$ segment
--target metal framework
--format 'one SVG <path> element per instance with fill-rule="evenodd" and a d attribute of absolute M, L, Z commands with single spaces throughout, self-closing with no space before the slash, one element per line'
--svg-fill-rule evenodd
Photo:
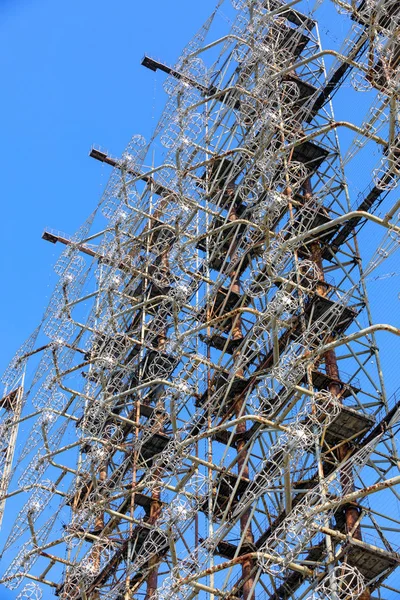
<path fill-rule="evenodd" d="M 0 509 L 6 511 L 1 583 L 23 598 L 40 599 L 47 584 L 61 600 L 189 600 L 193 598 L 245 600 L 396 598 L 400 592 L 398 577 L 399 469 L 396 434 L 400 418 L 400 397 L 386 394 L 375 333 L 400 335 L 396 327 L 372 323 L 365 281 L 398 247 L 400 239 L 399 201 L 394 196 L 399 177 L 400 5 L 398 0 L 324 1 L 309 11 L 301 1 L 257 0 L 222 0 L 172 68 L 146 56 L 142 65 L 165 73 L 166 107 L 149 143 L 135 135 L 120 159 L 94 147 L 90 155 L 114 168 L 98 207 L 73 237 L 47 229 L 43 239 L 66 246 L 54 268 L 60 278 L 40 325 L 15 356 L 3 377 Z M 337 50 L 322 49 L 317 24 L 327 6 L 335 5 L 349 31 Z M 368 113 L 359 124 L 335 120 L 330 99 L 346 84 L 354 102 L 363 91 Z M 382 237 L 368 263 L 361 258 L 356 233 L 365 223 Z M 352 199 L 345 174 L 354 165 L 363 165 L 366 192 Z M 345 153 L 341 151 L 338 140 L 342 128 L 354 136 Z M 227 28 L 222 37 L 213 37 L 215 21 L 222 14 Z M 378 166 L 369 163 L 376 146 L 383 151 Z M 384 199 L 389 206 L 380 217 L 375 211 Z"/>

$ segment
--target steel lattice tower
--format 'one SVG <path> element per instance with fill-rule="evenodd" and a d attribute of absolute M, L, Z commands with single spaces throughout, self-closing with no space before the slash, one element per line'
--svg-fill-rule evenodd
<path fill-rule="evenodd" d="M 194 598 L 245 600 L 396 598 L 400 592 L 396 539 L 400 530 L 398 485 L 400 481 L 396 434 L 400 418 L 400 398 L 386 393 L 376 334 L 400 335 L 394 325 L 373 325 L 365 280 L 398 248 L 400 237 L 400 202 L 394 197 L 399 178 L 400 4 L 397 0 L 320 1 L 312 10 L 301 0 L 222 0 L 172 68 L 145 55 L 143 66 L 163 73 L 167 104 L 149 142 L 135 135 L 120 159 L 94 147 L 90 155 L 114 169 L 98 207 L 73 237 L 46 229 L 43 239 L 66 246 L 54 267 L 60 278 L 39 327 L 15 355 L 2 380 L 5 388 L 1 403 L 1 511 L 15 520 L 3 547 L 1 583 L 16 592 L 17 599 L 55 596 L 63 600 L 190 600 Z M 368 101 L 368 112 L 359 124 L 334 119 L 332 100 L 345 84 Z M 322 49 L 317 22 L 326 4 L 335 5 L 348 31 L 337 50 Z M 347 168 L 361 163 L 366 192 L 354 200 L 347 184 Z M 372 258 L 367 262 L 356 235 L 365 224 L 379 234 Z M 225 35 L 213 38 L 215 21 L 224 8 Z M 338 140 L 343 129 L 353 137 L 344 153 Z M 366 159 L 377 146 L 383 151 L 378 166 Z M 389 207 L 378 217 L 376 211 L 384 200 Z M 23 507 L 15 517 L 13 505 L 17 498 Z"/>

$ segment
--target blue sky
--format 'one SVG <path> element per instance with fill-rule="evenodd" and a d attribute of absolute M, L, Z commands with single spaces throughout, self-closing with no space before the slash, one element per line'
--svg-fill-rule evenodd
<path fill-rule="evenodd" d="M 161 87 L 162 79 L 139 65 L 145 52 L 171 63 L 175 61 L 181 49 L 208 16 L 215 5 L 214 0 L 204 0 L 200 2 L 152 0 L 143 1 L 121 0 L 111 3 L 105 0 L 0 0 L 0 69 L 2 85 L 0 100 L 1 129 L 0 162 L 2 174 L 0 236 L 0 271 L 4 289 L 0 299 L 0 328 L 2 339 L 0 354 L 0 372 L 4 369 L 14 352 L 35 327 L 49 298 L 55 279 L 51 269 L 61 249 L 40 239 L 45 225 L 72 234 L 96 205 L 111 169 L 87 157 L 92 143 L 100 144 L 118 157 L 134 132 L 148 135 L 165 97 Z"/>
<path fill-rule="evenodd" d="M 120 155 L 133 133 L 149 134 L 165 100 L 161 79 L 140 65 L 144 52 L 174 63 L 181 49 L 211 12 L 215 0 L 204 0 L 200 2 L 152 0 L 145 1 L 119 0 L 113 3 L 103 0 L 0 0 L 0 68 L 2 87 L 0 99 L 1 130 L 0 161 L 2 176 L 0 234 L 0 273 L 3 284 L 0 300 L 0 373 L 4 369 L 20 345 L 37 326 L 57 278 L 52 268 L 62 248 L 41 240 L 42 230 L 47 226 L 72 234 L 96 206 L 111 169 L 87 157 L 92 144 L 100 144 L 116 156 Z M 20 590 L 11 591 L 1 586 L 1 600 L 15 600 Z M 54 595 L 46 588 L 43 600 Z"/>
<path fill-rule="evenodd" d="M 105 0 L 57 0 L 0 0 L 0 71 L 2 80 L 0 165 L 2 170 L 0 237 L 0 270 L 3 286 L 0 302 L 0 372 L 4 370 L 15 351 L 36 326 L 48 301 L 56 279 L 52 268 L 62 248 L 45 242 L 40 238 L 44 227 L 50 227 L 72 234 L 95 207 L 110 173 L 110 168 L 89 158 L 88 153 L 92 144 L 99 144 L 116 156 L 120 155 L 133 133 L 149 135 L 165 101 L 162 85 L 165 75 L 152 73 L 140 65 L 144 52 L 173 65 L 186 44 L 215 7 L 215 0 L 196 2 L 185 0 L 149 0 L 145 1 L 118 0 L 112 4 Z M 372 300 L 376 302 L 376 321 L 395 319 L 399 308 L 400 277 L 371 284 Z M 323 4 L 325 17 L 320 30 L 326 46 L 334 45 L 346 32 L 331 3 Z M 356 105 L 346 102 L 349 92 L 345 87 L 335 98 L 336 117 L 357 122 L 362 119 L 364 97 L 360 96 Z M 349 183 L 354 196 L 370 182 L 370 174 L 358 169 L 352 173 Z M 364 241 L 378 240 L 381 232 L 374 226 L 371 239 L 369 229 Z M 382 268 L 384 273 L 396 271 L 397 259 Z"/>
<path fill-rule="evenodd" d="M 163 75 L 155 75 L 139 65 L 144 52 L 173 65 L 184 46 L 214 8 L 216 0 L 116 0 L 112 3 L 106 0 L 0 0 L 1 143 L 0 148 L 1 181 L 0 268 L 2 291 L 0 298 L 0 373 L 4 369 L 18 347 L 37 325 L 50 296 L 56 277 L 52 268 L 62 248 L 41 241 L 42 230 L 47 226 L 72 234 L 95 207 L 111 170 L 88 157 L 91 144 L 98 144 L 119 156 L 133 133 L 149 134 L 165 100 L 162 88 Z M 370 283 L 374 317 L 377 322 L 391 321 L 399 325 L 400 276 Z M 396 355 L 400 349 L 399 343 L 383 334 L 379 337 L 386 347 L 383 360 L 391 391 L 397 387 Z M 364 240 L 377 242 L 382 234 L 377 228 L 363 232 Z M 338 115 L 357 113 L 357 106 L 349 107 L 339 100 Z M 398 257 L 383 267 L 383 274 L 399 270 Z M 1 589 L 1 600 L 15 599 L 18 593 Z M 361 173 L 360 188 L 369 184 L 369 174 Z"/>

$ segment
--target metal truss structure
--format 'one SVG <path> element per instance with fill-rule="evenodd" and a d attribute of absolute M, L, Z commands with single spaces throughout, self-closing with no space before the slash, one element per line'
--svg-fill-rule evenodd
<path fill-rule="evenodd" d="M 400 480 L 396 433 L 400 419 L 400 397 L 386 394 L 375 333 L 400 335 L 393 325 L 373 325 L 364 281 L 397 249 L 400 239 L 399 202 L 396 197 L 382 216 L 375 214 L 379 204 L 393 196 L 399 179 L 400 7 L 398 0 L 326 0 L 309 11 L 301 1 L 261 0 L 222 0 L 172 68 L 145 56 L 144 67 L 165 72 L 166 107 L 149 143 L 135 135 L 119 160 L 94 147 L 90 155 L 114 168 L 98 207 L 73 237 L 48 230 L 43 238 L 66 245 L 54 268 L 60 277 L 39 327 L 16 354 L 3 378 L 5 389 L 1 403 L 1 511 L 13 517 L 4 540 L 1 583 L 23 598 L 40 599 L 47 584 L 61 600 L 188 600 L 195 598 L 246 600 L 396 598 L 400 592 L 396 538 L 400 530 L 398 484 Z M 322 49 L 317 22 L 327 5 L 337 8 L 349 33 L 338 50 Z M 360 123 L 334 120 L 331 99 L 347 83 L 354 102 L 363 91 L 368 113 Z M 358 248 L 357 233 L 365 223 L 383 237 L 368 263 Z M 354 202 L 344 172 L 360 160 L 367 191 Z M 232 13 L 223 36 L 212 37 L 216 17 L 227 4 Z M 377 146 L 383 151 L 379 164 L 370 167 L 366 159 Z M 342 129 L 353 137 L 345 154 L 338 141 Z M 157 164 L 151 157 L 157 143 Z"/>

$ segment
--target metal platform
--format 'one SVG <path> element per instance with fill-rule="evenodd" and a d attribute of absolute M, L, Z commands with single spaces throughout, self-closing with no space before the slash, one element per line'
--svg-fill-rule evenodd
<path fill-rule="evenodd" d="M 330 385 L 335 384 L 340 386 L 341 390 L 340 397 L 346 399 L 344 398 L 352 397 L 360 392 L 360 388 L 353 385 L 337 379 L 331 377 L 322 371 L 314 370 L 311 373 L 313 387 L 319 391 L 328 390 Z"/>
<path fill-rule="evenodd" d="M 299 107 L 303 105 L 317 92 L 317 88 L 294 74 L 289 74 L 284 77 L 284 81 L 292 82 L 296 84 L 299 90 L 299 97 L 294 103 L 295 107 Z"/>
<path fill-rule="evenodd" d="M 400 15 L 400 3 L 398 2 L 395 4 L 389 0 L 385 0 L 381 3 L 381 9 L 382 7 L 386 14 L 381 14 L 377 21 L 379 26 L 383 28 L 387 28 L 391 24 L 392 20 Z M 353 14 L 352 19 L 362 24 L 368 24 L 368 20 L 363 18 L 361 14 L 360 16 Z M 359 12 L 365 9 L 367 4 L 367 0 L 362 0 L 357 8 L 358 12 Z"/>
<path fill-rule="evenodd" d="M 213 386 L 216 391 L 224 387 L 229 387 L 230 393 L 233 396 L 237 396 L 241 394 L 248 386 L 250 382 L 250 379 L 236 376 L 232 378 L 229 374 L 220 373 L 212 382 Z"/>
<path fill-rule="evenodd" d="M 295 25 L 299 27 L 304 27 L 310 31 L 315 27 L 315 21 L 309 17 L 296 10 L 291 7 L 287 7 L 285 2 L 283 2 L 280 0 L 265 0 L 264 7 L 269 10 L 272 11 L 282 8 L 285 9 L 279 15 L 285 18 Z"/>
<path fill-rule="evenodd" d="M 219 555 L 229 560 L 233 560 L 235 556 L 241 556 L 253 552 L 257 551 L 256 545 L 248 542 L 244 542 L 241 546 L 238 553 L 238 546 L 230 542 L 226 541 L 222 541 L 217 545 L 216 552 Z"/>
<path fill-rule="evenodd" d="M 304 580 L 303 574 L 296 571 L 289 571 L 286 577 L 273 594 L 268 597 L 268 600 L 285 600 L 291 597 L 296 590 L 300 587 Z M 312 547 L 309 551 L 305 558 L 306 561 L 319 562 L 326 551 L 326 544 L 325 540 Z"/>
<path fill-rule="evenodd" d="M 167 224 L 156 218 L 152 218 L 151 228 L 144 231 L 140 236 L 141 243 L 142 247 L 151 251 L 156 244 L 162 242 L 163 246 L 166 248 L 173 244 L 176 238 L 176 233 L 174 229 Z"/>
<path fill-rule="evenodd" d="M 139 371 L 140 373 L 140 380 L 143 381 L 155 379 L 163 379 L 167 377 L 170 377 L 179 362 L 179 358 L 161 351 L 155 350 L 149 350 L 141 363 Z M 139 381 L 139 374 L 136 374 L 134 378 L 135 380 Z M 157 371 L 159 371 L 160 375 L 157 375 Z"/>
<path fill-rule="evenodd" d="M 292 228 L 293 234 L 291 231 L 287 236 L 287 240 L 293 235 L 297 235 L 324 225 L 328 225 L 332 220 L 330 216 L 326 214 L 322 207 L 317 207 L 313 213 L 305 214 L 303 218 L 296 220 Z M 300 257 L 309 257 L 310 253 L 309 244 L 311 244 L 318 240 L 323 244 L 327 243 L 338 230 L 340 225 L 335 224 L 322 231 L 313 235 L 308 235 L 301 244 L 298 250 Z"/>
<path fill-rule="evenodd" d="M 130 536 L 126 539 L 123 542 L 107 564 L 93 580 L 83 594 L 79 593 L 74 595 L 75 600 L 85 600 L 89 597 L 99 588 L 127 557 L 127 551 L 131 553 L 130 560 L 134 559 L 135 556 L 139 555 L 142 548 L 151 531 L 152 531 L 152 542 L 158 546 L 158 554 L 161 556 L 165 554 L 169 548 L 168 536 L 159 530 L 155 532 L 151 528 L 144 525 L 137 525 L 133 530 Z M 64 583 L 56 587 L 55 595 L 58 596 L 62 595 L 66 584 Z M 136 574 L 132 574 L 131 581 L 142 578 L 141 572 Z"/>
<path fill-rule="evenodd" d="M 235 221 L 229 221 L 222 216 L 218 216 L 213 219 L 207 233 L 207 240 L 204 236 L 197 244 L 196 247 L 203 252 L 208 252 L 209 261 L 209 265 L 213 270 L 221 271 L 224 265 L 228 265 L 230 256 L 235 249 L 235 245 L 239 244 L 242 237 L 248 226 L 242 223 L 235 223 Z M 244 258 L 241 268 L 243 270 L 246 268 L 250 260 L 250 255 Z M 215 231 L 223 226 L 227 226 L 221 231 Z"/>
<path fill-rule="evenodd" d="M 208 336 L 206 335 L 200 334 L 200 338 L 204 343 L 217 349 L 217 350 L 224 351 L 229 354 L 233 355 L 237 349 L 241 344 L 243 342 L 243 338 L 237 339 L 229 339 L 225 336 L 214 333 Z"/>
<path fill-rule="evenodd" d="M 224 272 L 232 267 L 224 239 L 220 246 L 211 236 L 208 249 L 208 267 L 219 272 Z M 254 244 L 241 256 L 239 261 L 235 265 L 235 272 L 240 276 L 246 269 L 253 258 L 262 253 L 262 243 L 258 245 Z M 197 247 L 204 252 L 205 241 L 202 240 Z"/>
<path fill-rule="evenodd" d="M 2 408 L 6 410 L 7 411 L 11 411 L 15 410 L 19 397 L 22 392 L 23 389 L 20 385 L 19 387 L 9 393 L 2 398 L 0 400 L 0 408 Z"/>
<path fill-rule="evenodd" d="M 325 440 L 329 445 L 334 445 L 341 441 L 351 439 L 355 441 L 370 430 L 375 423 L 375 419 L 368 415 L 362 413 L 344 405 L 342 405 L 340 412 L 325 430 Z"/>
<path fill-rule="evenodd" d="M 82 481 L 80 486 L 75 493 L 69 496 L 66 502 L 67 506 L 72 506 L 76 508 L 79 508 L 93 490 L 93 483 L 89 478 L 86 482 Z"/>
<path fill-rule="evenodd" d="M 100 358 L 105 355 L 115 359 L 119 358 L 123 352 L 133 348 L 126 335 L 122 333 L 117 333 L 110 335 L 99 332 L 95 335 L 91 348 L 84 356 L 85 360 L 91 360 L 96 358 Z"/>
<path fill-rule="evenodd" d="M 400 42 L 396 42 L 398 43 L 392 44 L 392 55 L 390 60 L 386 66 L 382 61 L 378 61 L 374 66 L 373 69 L 375 73 L 373 77 L 368 77 L 368 79 L 371 83 L 373 85 L 379 89 L 387 86 L 390 82 L 391 78 L 395 77 L 397 73 L 400 63 Z"/>
<path fill-rule="evenodd" d="M 233 510 L 235 505 L 246 490 L 250 484 L 250 480 L 230 472 L 227 472 L 220 476 L 214 481 L 213 490 L 213 500 L 216 504 L 217 508 L 214 512 L 214 518 L 218 519 L 221 518 L 229 503 L 232 499 L 231 505 Z M 201 507 L 202 512 L 207 512 L 208 508 L 208 498 Z M 233 495 L 233 491 L 236 487 L 236 491 Z"/>
<path fill-rule="evenodd" d="M 213 220 L 208 228 L 207 235 L 209 241 L 208 245 L 211 252 L 217 247 L 219 251 L 226 253 L 228 252 L 233 239 L 235 238 L 239 239 L 246 230 L 248 225 L 241 223 L 235 223 L 235 221 L 230 221 L 219 215 L 213 219 Z M 207 243 L 206 238 L 202 238 L 197 244 L 197 248 L 203 251 L 207 251 Z M 230 225 L 222 231 L 214 231 L 225 225 Z"/>
<path fill-rule="evenodd" d="M 327 260 L 332 260 L 332 253 L 335 254 L 342 245 L 350 238 L 354 236 L 356 228 L 366 222 L 365 218 L 359 217 L 353 217 L 343 224 L 329 246 L 330 247 L 324 247 L 322 257 Z M 374 212 L 388 194 L 388 190 L 382 189 L 391 182 L 392 175 L 384 175 L 381 179 L 383 185 L 382 188 L 372 184 L 362 193 L 363 198 L 356 209 L 357 211 Z"/>
<path fill-rule="evenodd" d="M 217 317 L 221 317 L 226 314 L 234 310 L 238 306 L 239 306 L 244 296 L 237 293 L 223 286 L 221 286 L 218 290 L 216 295 L 208 302 L 207 306 L 201 308 L 198 314 L 198 319 L 204 322 Z M 225 320 L 218 321 L 218 325 L 219 329 L 225 329 L 230 323 L 232 319 L 232 315 Z"/>
<path fill-rule="evenodd" d="M 150 510 L 153 500 L 154 499 L 150 496 L 143 494 L 139 492 L 135 492 L 133 495 L 134 504 L 137 506 L 141 506 L 145 511 L 146 515 L 149 516 L 150 514 Z M 156 501 L 162 506 L 166 506 L 166 503 L 159 500 Z"/>
<path fill-rule="evenodd" d="M 291 27 L 280 23 L 278 33 L 274 29 L 273 34 L 277 33 L 280 47 L 285 49 L 289 51 L 294 59 L 298 58 L 301 54 L 310 41 L 310 37 L 301 32 L 296 28 Z"/>
<path fill-rule="evenodd" d="M 158 285 L 153 282 L 146 283 L 142 280 L 130 295 L 134 298 L 140 298 L 145 296 L 149 299 L 155 298 L 159 296 L 168 296 L 170 291 L 171 287 L 170 285 L 162 286 Z M 157 305 L 153 306 L 149 304 L 146 309 L 148 313 L 153 313 L 157 311 Z"/>
<path fill-rule="evenodd" d="M 151 438 L 146 440 L 142 445 L 140 449 L 140 458 L 146 462 L 150 461 L 164 450 L 170 441 L 170 437 L 168 435 L 160 433 L 154 433 Z"/>
<path fill-rule="evenodd" d="M 224 387 L 229 388 L 229 402 L 225 408 L 230 408 L 230 406 L 247 388 L 251 384 L 251 379 L 240 377 L 232 377 L 228 374 L 222 373 L 218 373 L 212 380 L 210 383 L 211 390 L 210 395 L 211 396 Z M 208 400 L 209 394 L 209 390 L 206 390 L 201 397 L 198 397 L 196 401 L 196 406 L 203 406 Z M 218 410 L 218 406 L 215 410 Z"/>
<path fill-rule="evenodd" d="M 307 325 L 310 326 L 318 320 L 322 321 L 323 320 L 327 327 L 332 333 L 341 334 L 350 326 L 357 316 L 356 310 L 347 306 L 342 306 L 333 300 L 317 294 L 315 294 L 307 303 L 303 314 L 306 320 Z M 335 316 L 333 320 L 332 315 L 340 314 L 339 316 Z"/>
<path fill-rule="evenodd" d="M 305 165 L 311 173 L 316 172 L 329 154 L 328 150 L 310 141 L 307 141 L 294 147 L 293 151 L 292 160 L 297 161 Z"/>
<path fill-rule="evenodd" d="M 357 568 L 366 579 L 368 581 L 387 574 L 395 569 L 400 563 L 400 556 L 394 552 L 390 552 L 373 547 L 361 542 L 356 542 L 349 539 L 342 551 L 343 559 L 349 564 Z"/>
<path fill-rule="evenodd" d="M 233 183 L 240 171 L 239 165 L 235 165 L 233 161 L 227 158 L 216 157 L 210 165 L 211 169 L 205 171 L 201 178 L 204 182 L 203 187 L 207 181 L 208 185 L 212 188 L 214 194 L 219 190 L 226 188 L 228 183 Z M 218 183 L 218 187 L 214 186 L 217 181 Z M 229 196 L 231 201 L 233 194 Z M 235 190 L 231 187 L 232 193 Z M 228 188 L 228 194 L 229 192 L 229 186 Z"/>

